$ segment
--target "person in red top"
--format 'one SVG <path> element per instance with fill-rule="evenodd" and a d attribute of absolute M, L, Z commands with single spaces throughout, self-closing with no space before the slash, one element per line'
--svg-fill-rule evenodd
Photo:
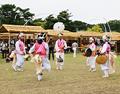
<path fill-rule="evenodd" d="M 66 41 L 63 39 L 62 40 L 62 35 L 64 34 L 59 33 L 58 35 L 59 39 L 56 41 L 55 46 L 56 54 L 57 62 L 56 60 L 57 68 L 58 70 L 62 70 L 63 69 L 64 61 L 64 49 L 68 48 L 67 47 Z"/>
<path fill-rule="evenodd" d="M 29 52 L 31 55 L 33 52 L 33 57 L 35 64 L 36 69 L 36 73 L 38 77 L 38 80 L 42 80 L 42 71 L 46 69 L 46 70 L 50 71 L 51 69 L 51 68 L 48 58 L 48 50 L 49 48 L 46 42 L 44 42 L 43 37 L 38 37 L 37 41 L 36 42 L 32 47 Z"/>

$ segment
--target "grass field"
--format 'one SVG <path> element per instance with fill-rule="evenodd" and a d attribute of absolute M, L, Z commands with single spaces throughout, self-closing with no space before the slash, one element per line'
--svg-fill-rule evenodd
<path fill-rule="evenodd" d="M 55 65 L 55 63 L 52 63 L 52 69 L 50 73 L 44 72 L 43 79 L 42 81 L 37 81 L 37 78 L 35 74 L 34 64 L 29 62 L 26 62 L 25 65 L 25 70 L 22 72 L 14 72 L 12 68 L 11 67 L 11 63 L 4 63 L 4 60 L 0 60 L 0 94 L 120 94 L 120 57 L 117 57 L 116 62 L 116 73 L 109 76 L 111 77 L 107 78 L 102 78 L 102 73 L 98 64 L 97 67 L 97 71 L 95 72 L 89 72 L 87 67 L 84 62 L 85 62 L 85 58 L 79 53 L 75 59 L 73 59 L 72 54 L 66 54 L 65 57 L 66 57 L 65 62 L 64 69 L 65 70 L 61 71 L 56 70 Z"/>

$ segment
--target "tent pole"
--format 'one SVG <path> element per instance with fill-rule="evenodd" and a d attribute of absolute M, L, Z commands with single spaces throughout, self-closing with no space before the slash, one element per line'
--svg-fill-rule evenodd
<path fill-rule="evenodd" d="M 9 53 L 11 48 L 10 47 L 10 32 L 9 35 Z"/>

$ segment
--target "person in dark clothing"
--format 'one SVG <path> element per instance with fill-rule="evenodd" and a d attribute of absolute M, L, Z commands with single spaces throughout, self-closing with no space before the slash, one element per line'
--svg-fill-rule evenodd
<path fill-rule="evenodd" d="M 2 57 L 3 59 L 6 58 L 6 46 L 7 46 L 5 42 L 2 42 Z"/>
<path fill-rule="evenodd" d="M 52 59 L 54 62 L 54 40 L 53 42 L 52 37 L 50 37 L 50 39 L 48 43 L 49 47 L 49 61 L 52 53 Z"/>

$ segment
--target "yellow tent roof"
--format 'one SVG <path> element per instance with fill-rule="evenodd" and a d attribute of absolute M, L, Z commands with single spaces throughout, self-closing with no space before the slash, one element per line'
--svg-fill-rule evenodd
<path fill-rule="evenodd" d="M 77 33 L 68 31 L 66 30 L 65 29 L 62 33 L 64 38 L 65 37 L 79 37 L 79 35 Z M 47 34 L 51 36 L 57 36 L 58 34 L 59 33 L 51 29 L 47 29 L 49 30 L 46 30 Z"/>
<path fill-rule="evenodd" d="M 118 32 L 103 32 L 105 33 L 97 32 L 93 32 L 85 31 L 84 31 L 77 32 L 78 35 L 82 37 L 101 37 L 106 34 L 111 37 L 112 40 L 120 40 L 120 33 Z"/>
<path fill-rule="evenodd" d="M 120 36 L 114 36 L 110 39 L 112 40 L 116 40 L 116 41 L 120 40 Z"/>
<path fill-rule="evenodd" d="M 105 32 L 104 34 L 103 32 L 103 36 L 105 34 L 111 37 L 111 40 L 120 40 L 120 33 L 118 32 Z"/>
<path fill-rule="evenodd" d="M 45 32 L 43 28 L 40 26 L 31 26 L 17 25 L 11 25 L 3 24 L 0 28 L 0 33 L 8 33 L 6 32 L 13 33 L 17 33 L 21 32 L 26 33 L 34 33 Z"/>
<path fill-rule="evenodd" d="M 102 33 L 100 32 L 93 32 L 85 31 L 81 31 L 76 33 L 80 36 L 87 37 L 98 37 L 102 36 Z"/>
<path fill-rule="evenodd" d="M 0 37 L 3 38 L 10 35 L 6 34 L 9 33 L 17 33 L 21 32 L 29 34 L 38 33 L 42 32 L 46 32 L 48 35 L 53 36 L 57 36 L 58 34 L 58 32 L 56 32 L 52 29 L 45 30 L 40 26 L 31 26 L 17 25 L 11 25 L 3 24 L 0 28 Z M 76 32 L 72 32 L 65 30 L 61 33 L 63 33 L 63 37 L 75 38 L 84 37 L 101 37 L 106 33 L 96 32 L 82 31 Z M 108 32 L 106 34 L 112 37 L 110 38 L 113 40 L 120 40 L 120 33 L 118 32 L 110 32 L 112 33 Z M 11 36 L 17 36 L 15 34 L 11 34 Z M 2 34 L 3 33 L 5 34 Z"/>
<path fill-rule="evenodd" d="M 9 39 L 9 35 L 11 39 L 16 39 L 18 35 L 17 33 L 10 33 L 12 34 L 8 33 L 0 33 L 0 39 Z M 28 36 L 29 37 L 33 38 L 33 34 L 25 34 L 25 36 L 28 40 Z"/>

